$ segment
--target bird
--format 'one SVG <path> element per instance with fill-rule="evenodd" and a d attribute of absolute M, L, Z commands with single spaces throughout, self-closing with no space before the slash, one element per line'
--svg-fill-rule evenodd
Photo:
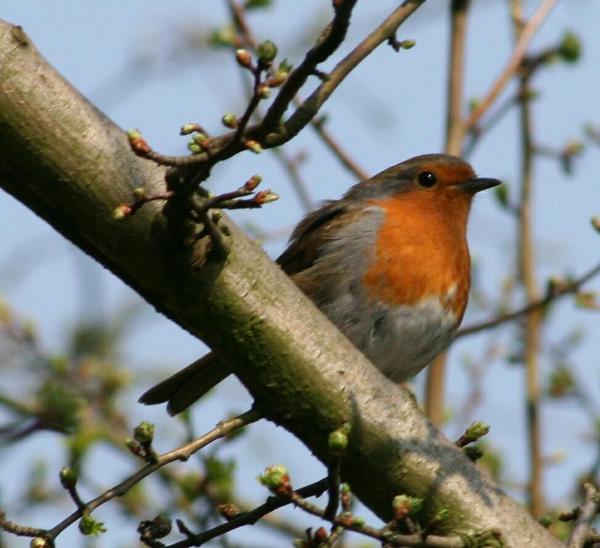
<path fill-rule="evenodd" d="M 303 218 L 293 231 L 287 248 L 276 261 L 295 283 L 360 351 L 385 375 L 395 382 L 403 382 L 414 376 L 450 345 L 464 315 L 470 287 L 470 258 L 466 234 L 469 214 L 474 194 L 501 184 L 496 178 L 479 178 L 469 163 L 458 157 L 446 154 L 425 154 L 408 159 L 352 186 L 340 199 L 327 201 Z M 214 353 L 210 353 L 143 393 L 138 401 L 149 405 L 167 403 L 168 412 L 174 415 L 184 410 L 232 372 Z"/>

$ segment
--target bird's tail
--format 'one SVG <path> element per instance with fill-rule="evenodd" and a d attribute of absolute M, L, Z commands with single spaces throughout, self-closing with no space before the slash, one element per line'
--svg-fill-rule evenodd
<path fill-rule="evenodd" d="M 209 353 L 148 390 L 139 398 L 138 402 L 149 405 L 167 403 L 167 410 L 171 415 L 175 415 L 186 409 L 198 399 L 228 376 L 231 372 L 227 366 L 213 353 Z"/>

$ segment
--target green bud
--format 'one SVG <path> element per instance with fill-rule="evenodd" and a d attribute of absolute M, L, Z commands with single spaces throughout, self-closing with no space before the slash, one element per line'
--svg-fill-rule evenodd
<path fill-rule="evenodd" d="M 139 130 L 135 129 L 127 131 L 127 135 L 130 147 L 136 154 L 141 155 L 146 155 L 150 153 L 151 149 Z"/>
<path fill-rule="evenodd" d="M 443 507 L 438 510 L 434 516 L 433 520 L 432 521 L 437 523 L 438 522 L 442 522 L 447 520 L 450 516 L 450 509 L 445 507 Z"/>
<path fill-rule="evenodd" d="M 275 75 L 267 79 L 266 85 L 271 88 L 275 88 L 281 85 L 287 80 L 288 74 L 287 72 L 282 72 L 278 71 Z"/>
<path fill-rule="evenodd" d="M 200 144 L 207 140 L 207 136 L 203 133 L 197 133 L 193 136 L 192 141 L 198 144 Z"/>
<path fill-rule="evenodd" d="M 407 50 L 412 48 L 416 45 L 416 41 L 411 39 L 406 39 L 408 40 L 404 40 L 399 43 L 400 48 Z"/>
<path fill-rule="evenodd" d="M 219 47 L 231 47 L 236 45 L 237 39 L 236 31 L 232 25 L 228 25 L 221 28 L 217 29 L 211 33 L 210 37 L 209 42 L 212 46 Z"/>
<path fill-rule="evenodd" d="M 235 114 L 231 113 L 226 113 L 222 118 L 222 122 L 224 126 L 233 129 L 237 128 L 238 124 L 237 116 Z"/>
<path fill-rule="evenodd" d="M 140 187 L 136 187 L 133 191 L 133 196 L 135 200 L 141 200 L 145 198 L 146 196 L 145 188 L 142 186 L 138 186 Z"/>
<path fill-rule="evenodd" d="M 77 482 L 77 474 L 72 468 L 68 467 L 63 467 L 60 471 L 59 475 L 60 481 L 62 485 L 65 489 L 70 489 L 74 488 Z"/>
<path fill-rule="evenodd" d="M 259 480 L 261 484 L 270 489 L 275 489 L 289 483 L 289 477 L 287 469 L 284 465 L 274 465 L 266 468 L 264 473 L 259 476 Z"/>
<path fill-rule="evenodd" d="M 546 514 L 538 519 L 538 521 L 542 527 L 547 528 L 548 528 L 553 524 L 554 520 L 552 516 L 548 514 Z"/>
<path fill-rule="evenodd" d="M 134 439 L 141 444 L 146 446 L 151 444 L 153 440 L 154 432 L 154 424 L 150 423 L 146 421 L 142 421 L 139 425 L 135 427 L 134 432 Z"/>
<path fill-rule="evenodd" d="M 95 520 L 91 515 L 87 514 L 80 519 L 79 524 L 79 529 L 82 534 L 86 535 L 90 535 L 97 536 L 107 531 L 103 523 Z"/>
<path fill-rule="evenodd" d="M 338 430 L 330 433 L 328 440 L 328 445 L 334 454 L 339 455 L 344 453 L 347 447 L 348 441 L 347 435 L 343 432 Z"/>
<path fill-rule="evenodd" d="M 460 438 L 457 440 L 456 445 L 459 447 L 464 447 L 478 440 L 489 432 L 490 426 L 480 421 L 476 421 L 471 424 Z"/>
<path fill-rule="evenodd" d="M 288 61 L 287 59 L 283 59 L 280 63 L 278 68 L 277 71 L 279 73 L 283 73 L 288 74 L 292 71 L 293 67 L 293 64 Z"/>
<path fill-rule="evenodd" d="M 344 424 L 342 427 L 330 433 L 328 439 L 328 446 L 329 448 L 335 456 L 341 456 L 345 451 L 347 447 L 348 443 L 348 435 L 350 431 L 350 427 L 349 424 Z"/>
<path fill-rule="evenodd" d="M 202 150 L 201 146 L 192 140 L 188 142 L 187 147 L 193 154 L 198 154 L 202 152 Z"/>
<path fill-rule="evenodd" d="M 475 441 L 488 434 L 490 429 L 489 425 L 481 421 L 474 421 L 468 428 L 465 433 L 465 436 L 469 438 L 470 440 Z"/>
<path fill-rule="evenodd" d="M 394 517 L 399 520 L 404 519 L 410 515 L 413 515 L 419 512 L 423 506 L 423 500 L 417 497 L 413 497 L 406 495 L 399 495 L 394 497 L 392 502 L 392 506 L 394 513 Z"/>
<path fill-rule="evenodd" d="M 276 45 L 272 41 L 266 40 L 268 41 L 261 42 L 257 47 L 257 53 L 259 61 L 264 64 L 270 64 L 275 58 L 277 54 L 278 50 Z"/>
<path fill-rule="evenodd" d="M 565 366 L 560 366 L 553 370 L 550 376 L 548 391 L 549 396 L 553 398 L 562 398 L 573 394 L 576 387 L 576 382 L 569 368 Z"/>
<path fill-rule="evenodd" d="M 126 132 L 127 136 L 130 141 L 140 139 L 142 136 L 141 132 L 137 129 L 131 129 Z"/>
<path fill-rule="evenodd" d="M 140 443 L 134 439 L 132 438 L 127 438 L 125 441 L 125 445 L 134 455 L 138 456 L 143 455 L 144 451 Z"/>
<path fill-rule="evenodd" d="M 567 63 L 574 63 L 578 61 L 581 55 L 582 47 L 578 36 L 572 32 L 566 32 L 558 48 L 558 54 L 563 61 Z"/>
<path fill-rule="evenodd" d="M 197 131 L 197 124 L 193 123 L 187 123 L 182 126 L 180 130 L 180 135 L 188 135 L 196 131 Z"/>
<path fill-rule="evenodd" d="M 35 537 L 37 538 L 33 538 L 30 542 L 30 548 L 51 548 L 52 544 L 47 540 L 43 538 L 39 537 Z"/>

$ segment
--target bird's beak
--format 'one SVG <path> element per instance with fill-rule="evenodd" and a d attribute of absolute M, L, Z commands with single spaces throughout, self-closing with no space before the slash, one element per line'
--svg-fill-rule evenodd
<path fill-rule="evenodd" d="M 455 186 L 460 190 L 466 192 L 472 193 L 476 193 L 496 186 L 502 183 L 501 181 L 491 178 L 474 178 L 469 180 L 459 183 Z"/>

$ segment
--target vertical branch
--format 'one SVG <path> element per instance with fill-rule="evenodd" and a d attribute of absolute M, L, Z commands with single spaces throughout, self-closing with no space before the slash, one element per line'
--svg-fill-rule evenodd
<path fill-rule="evenodd" d="M 445 149 L 448 154 L 460 155 L 463 147 L 464 137 L 462 114 L 464 73 L 464 58 L 466 39 L 466 32 L 470 0 L 452 0 L 450 11 L 451 11 L 450 50 L 448 65 L 447 109 L 446 126 L 446 142 Z M 429 369 L 427 376 L 425 410 L 430 420 L 436 424 L 440 424 L 443 420 L 446 353 L 443 353 L 434 360 Z"/>
<path fill-rule="evenodd" d="M 518 231 L 519 275 L 528 301 L 539 299 L 540 295 L 535 276 L 535 248 L 533 240 L 531 208 L 532 204 L 533 166 L 532 119 L 531 106 L 529 96 L 529 76 L 522 76 L 520 84 L 521 97 L 520 118 L 522 137 L 521 198 L 518 220 Z M 540 333 L 542 321 L 542 309 L 537 309 L 526 316 L 523 323 L 524 358 L 526 367 L 527 404 L 527 421 L 529 441 L 529 456 L 530 478 L 529 490 L 531 511 L 534 516 L 540 516 L 543 512 L 541 439 L 539 410 L 540 404 L 539 373 L 538 357 Z"/>
<path fill-rule="evenodd" d="M 447 93 L 446 138 L 445 151 L 449 154 L 460 155 L 463 147 L 462 119 L 464 76 L 464 63 L 466 39 L 466 32 L 470 0 L 452 0 L 451 9 L 451 24 L 450 51 L 448 65 L 449 69 Z"/>
<path fill-rule="evenodd" d="M 443 422 L 444 414 L 444 403 L 445 375 L 447 352 L 443 352 L 434 359 L 427 372 L 425 400 L 425 412 L 427 416 L 434 424 L 439 425 Z"/>
<path fill-rule="evenodd" d="M 535 275 L 535 248 L 532 223 L 532 209 L 534 145 L 533 140 L 533 125 L 530 82 L 532 74 L 528 69 L 524 60 L 519 82 L 519 100 L 521 143 L 521 192 L 518 213 L 518 273 L 527 301 L 540 299 L 540 294 Z M 539 355 L 540 335 L 543 317 L 541 309 L 536 309 L 526 315 L 522 324 L 523 354 L 526 370 L 526 419 L 528 434 L 529 458 L 529 509 L 534 516 L 539 517 L 544 511 L 542 484 L 543 461 L 542 456 L 540 418 Z M 520 0 L 513 0 L 511 7 L 516 38 L 520 38 L 523 21 L 520 15 L 522 9 Z"/>
<path fill-rule="evenodd" d="M 523 8 L 521 0 L 510 0 L 509 8 L 510 12 L 510 16 L 512 20 L 513 24 L 513 28 L 515 33 L 517 37 L 520 37 L 525 26 L 525 19 L 523 13 Z"/>

